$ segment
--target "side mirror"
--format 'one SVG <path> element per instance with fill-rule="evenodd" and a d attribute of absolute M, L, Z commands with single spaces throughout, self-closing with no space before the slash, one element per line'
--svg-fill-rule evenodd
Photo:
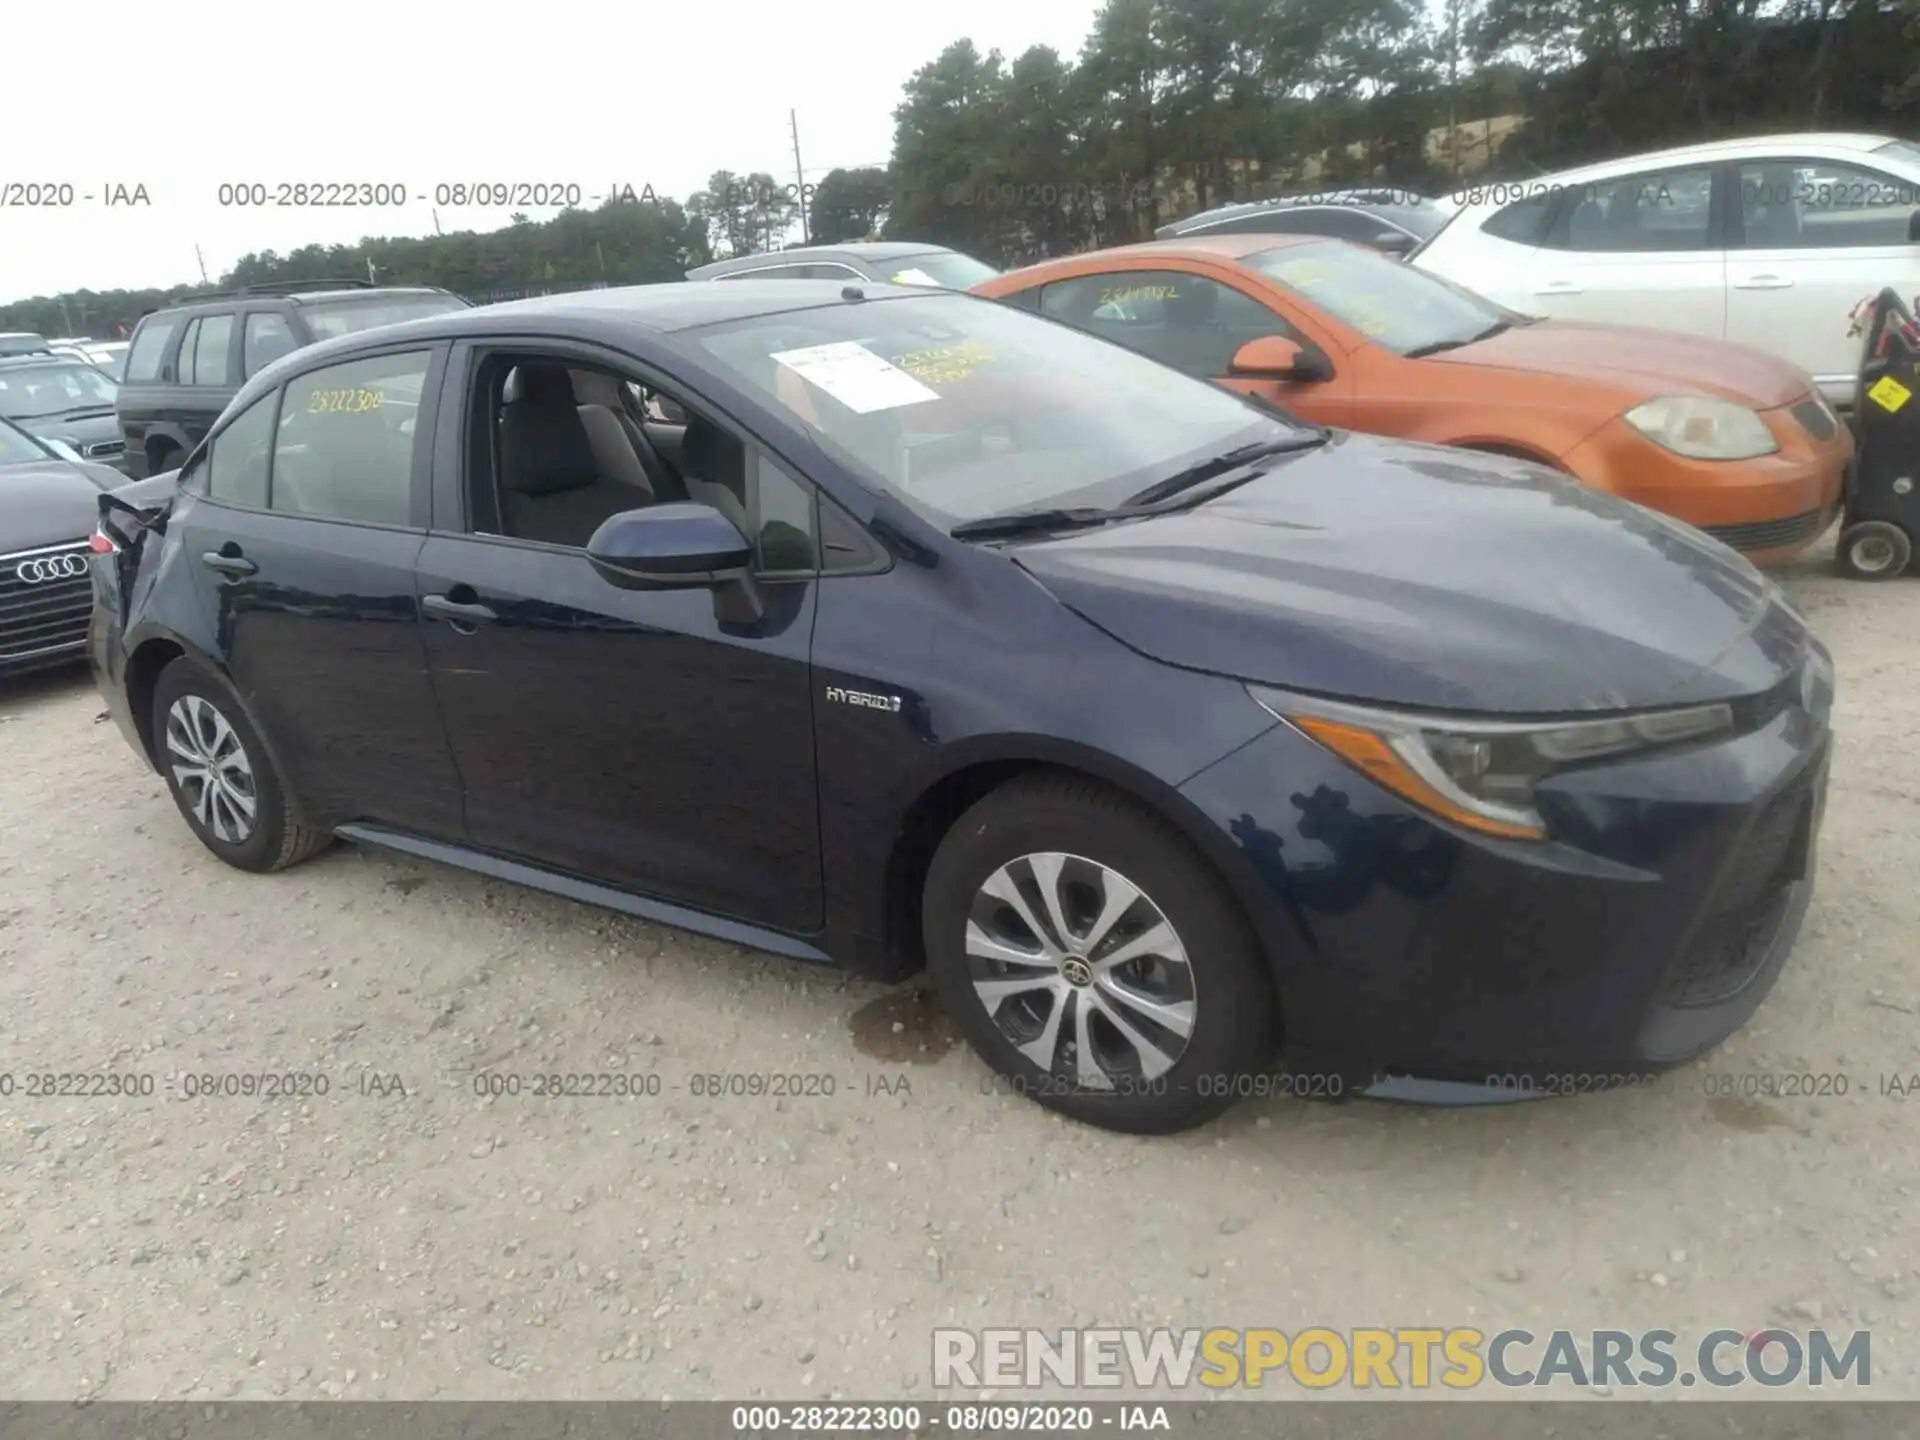
<path fill-rule="evenodd" d="M 1372 242 L 1373 247 L 1383 253 L 1402 259 L 1418 245 L 1415 237 L 1399 230 L 1383 230 L 1376 235 Z"/>
<path fill-rule="evenodd" d="M 1264 336 L 1249 341 L 1236 352 L 1231 365 L 1230 375 L 1239 378 L 1256 378 L 1300 382 L 1316 382 L 1331 378 L 1331 370 L 1323 357 L 1303 350 L 1296 342 L 1279 336 Z"/>
<path fill-rule="evenodd" d="M 752 561 L 752 547 L 734 523 L 714 507 L 696 503 L 673 503 L 616 513 L 602 522 L 587 544 L 587 556 L 595 571 L 613 586 L 633 590 L 712 587 L 745 578 Z"/>
<path fill-rule="evenodd" d="M 1920 210 L 1915 210 L 1910 214 L 1907 233 L 1908 243 L 1920 243 Z"/>

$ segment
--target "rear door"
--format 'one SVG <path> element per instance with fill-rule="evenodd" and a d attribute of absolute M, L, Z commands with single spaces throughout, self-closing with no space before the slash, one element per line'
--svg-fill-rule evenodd
<path fill-rule="evenodd" d="M 1556 212 L 1544 238 L 1528 262 L 1528 293 L 1516 308 L 1556 318 L 1650 326 L 1720 339 L 1725 335 L 1727 308 L 1721 173 L 1714 165 L 1697 165 L 1574 184 L 1558 194 Z"/>
<path fill-rule="evenodd" d="M 1728 338 L 1775 352 L 1808 371 L 1833 401 L 1851 405 L 1862 342 L 1847 333 L 1850 310 L 1865 295 L 1891 284 L 1906 298 L 1920 293 L 1920 247 L 1907 240 L 1909 219 L 1920 204 L 1920 184 L 1857 164 L 1805 157 L 1783 156 L 1734 166 L 1739 201 L 1729 255 Z"/>
<path fill-rule="evenodd" d="M 424 542 L 427 512 L 425 441 L 417 405 L 444 363 L 445 346 L 414 346 L 299 374 L 229 419 L 189 464 L 169 525 L 196 574 L 217 653 L 292 786 L 320 825 L 367 819 L 438 838 L 457 839 L 462 830 L 459 786 L 427 673 L 414 596 L 414 562 Z"/>

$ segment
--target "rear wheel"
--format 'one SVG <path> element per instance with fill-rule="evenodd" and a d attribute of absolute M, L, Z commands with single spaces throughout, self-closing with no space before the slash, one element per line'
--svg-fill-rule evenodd
<path fill-rule="evenodd" d="M 310 857 L 330 843 L 330 834 L 296 824 L 283 786 L 263 743 L 223 680 L 204 666 L 184 657 L 172 661 L 159 676 L 154 690 L 152 730 L 161 770 L 178 808 L 202 843 L 218 857 L 237 868 L 259 872 L 278 870 Z"/>
<path fill-rule="evenodd" d="M 182 458 L 181 449 L 170 442 L 162 440 L 155 443 L 148 448 L 148 473 L 149 477 L 161 474 L 176 467 Z"/>
<path fill-rule="evenodd" d="M 1851 578 L 1867 580 L 1883 580 L 1895 578 L 1906 571 L 1912 559 L 1912 540 L 1900 526 L 1884 521 L 1864 521 L 1849 526 L 1842 531 L 1836 546 L 1836 558 L 1840 571 Z"/>
<path fill-rule="evenodd" d="M 1227 1108 L 1245 1078 L 1271 1058 L 1277 1032 L 1276 1002 L 1262 955 L 1223 881 L 1183 836 L 1144 808 L 1098 785 L 1064 776 L 1013 781 L 974 805 L 950 830 L 931 863 L 922 908 L 929 966 L 950 1014 L 1009 1089 L 1089 1124 L 1135 1133 L 1169 1133 L 1199 1125 Z"/>

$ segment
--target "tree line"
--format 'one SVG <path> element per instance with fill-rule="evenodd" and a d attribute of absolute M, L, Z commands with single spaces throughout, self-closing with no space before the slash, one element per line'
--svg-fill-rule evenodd
<path fill-rule="evenodd" d="M 389 238 L 246 255 L 215 286 L 347 277 L 444 287 L 479 303 L 548 290 L 669 281 L 716 256 L 859 238 L 905 238 L 955 246 L 1001 265 L 1144 237 L 1165 220 L 1219 203 L 1362 181 L 1437 193 L 1483 165 L 1496 120 L 1502 137 L 1484 178 L 1522 178 L 1572 163 L 1723 135 L 1799 128 L 1910 132 L 1920 107 L 1920 0 L 1444 0 L 1437 15 L 1418 0 L 1107 0 L 1076 57 L 1037 46 L 1011 59 L 960 39 L 911 76 L 898 106 L 888 167 L 834 170 L 807 188 L 766 173 L 718 172 L 684 201 L 644 192 L 536 221 L 522 214 L 500 231 Z M 147 311 L 205 285 L 158 290 L 78 292 L 0 305 L 0 329 L 117 336 Z"/>

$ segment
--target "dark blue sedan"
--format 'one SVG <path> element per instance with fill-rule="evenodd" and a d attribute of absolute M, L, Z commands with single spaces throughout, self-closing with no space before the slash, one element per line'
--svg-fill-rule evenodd
<path fill-rule="evenodd" d="M 1744 1021 L 1776 980 L 1807 907 L 1830 748 L 1831 663 L 1799 613 L 1741 557 L 1697 532 L 1517 461 L 1319 430 L 1050 321 L 970 296 L 880 285 L 745 281 L 588 292 L 442 315 L 300 349 L 251 379 L 179 474 L 102 505 L 91 657 L 113 715 L 209 850 L 241 869 L 274 871 L 341 839 L 384 846 L 795 957 L 891 980 L 928 968 L 955 1018 L 1006 1085 L 1084 1121 L 1146 1133 L 1192 1126 L 1251 1090 L 1478 1101 L 1629 1083 L 1716 1044 Z"/>

